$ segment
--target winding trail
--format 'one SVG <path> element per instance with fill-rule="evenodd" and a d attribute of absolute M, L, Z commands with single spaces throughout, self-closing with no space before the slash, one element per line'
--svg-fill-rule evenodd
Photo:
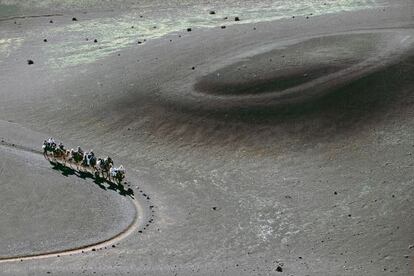
<path fill-rule="evenodd" d="M 122 231 L 116 235 L 107 239 L 90 244 L 85 245 L 63 250 L 59 250 L 42 253 L 25 255 L 18 255 L 10 257 L 0 257 L 0 263 L 23 261 L 24 260 L 34 260 L 47 258 L 64 256 L 82 253 L 89 251 L 95 251 L 112 245 L 119 242 L 127 237 L 132 233 L 140 228 L 144 227 L 144 209 L 140 203 L 135 198 L 129 197 L 132 201 L 135 208 L 135 215 L 132 222 Z M 42 154 L 42 152 L 31 148 L 6 142 L 2 139 L 0 146 L 5 147 L 11 148 L 22 151 L 30 152 L 36 154 Z"/>

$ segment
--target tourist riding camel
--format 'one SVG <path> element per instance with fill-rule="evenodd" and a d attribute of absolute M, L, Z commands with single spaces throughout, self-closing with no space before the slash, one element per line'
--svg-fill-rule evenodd
<path fill-rule="evenodd" d="M 101 158 L 97 159 L 93 151 L 85 152 L 78 146 L 76 150 L 72 149 L 70 151 L 66 149 L 63 143 L 57 144 L 54 139 L 51 137 L 44 141 L 42 146 L 44 155 L 46 159 L 52 158 L 53 162 L 62 163 L 66 166 L 68 161 L 70 167 L 70 164 L 75 164 L 78 170 L 87 171 L 91 172 L 97 177 L 102 177 L 111 181 L 111 178 L 117 181 L 120 185 L 125 177 L 125 170 L 123 166 L 115 167 L 113 165 L 113 160 L 108 156 L 105 158 Z"/>

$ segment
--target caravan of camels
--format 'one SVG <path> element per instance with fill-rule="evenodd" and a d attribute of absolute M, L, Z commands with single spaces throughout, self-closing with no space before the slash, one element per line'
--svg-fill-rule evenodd
<path fill-rule="evenodd" d="M 114 180 L 120 185 L 125 177 L 125 170 L 121 164 L 119 167 L 114 167 L 113 161 L 110 157 L 102 158 L 97 158 L 92 150 L 85 152 L 78 146 L 76 150 L 72 149 L 68 151 L 62 143 L 57 144 L 53 138 L 49 138 L 48 140 L 44 140 L 42 148 L 43 150 L 43 156 L 50 161 L 72 168 L 71 165 L 75 165 L 78 171 L 87 172 L 94 174 L 96 178 L 101 177 L 110 181 Z"/>

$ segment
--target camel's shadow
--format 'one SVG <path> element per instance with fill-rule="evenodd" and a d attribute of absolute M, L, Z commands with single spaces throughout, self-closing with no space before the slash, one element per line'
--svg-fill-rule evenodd
<path fill-rule="evenodd" d="M 132 198 L 134 197 L 134 193 L 131 188 L 125 189 L 124 185 L 115 183 L 101 177 L 95 177 L 92 173 L 76 170 L 72 168 L 66 166 L 62 164 L 49 161 L 49 162 L 54 170 L 59 171 L 66 177 L 73 176 L 79 177 L 83 179 L 92 179 L 94 183 L 98 185 L 101 189 L 106 190 L 110 190 L 114 191 L 123 196 L 129 196 Z"/>

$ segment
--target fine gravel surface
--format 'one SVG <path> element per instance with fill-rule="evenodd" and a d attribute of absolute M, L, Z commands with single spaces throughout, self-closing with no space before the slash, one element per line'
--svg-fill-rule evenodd
<path fill-rule="evenodd" d="M 107 24 L 108 13 L 73 14 L 50 18 L 27 18 L 0 22 L 0 34 L 11 41 L 0 63 L 0 137 L 9 143 L 30 146 L 51 135 L 73 146 L 79 145 L 113 157 L 116 163 L 126 166 L 129 185 L 138 200 L 147 206 L 141 227 L 123 239 L 113 248 L 57 258 L 0 263 L 0 275 L 46 274 L 71 275 L 401 275 L 413 274 L 414 226 L 414 22 L 411 3 L 402 1 L 401 5 L 357 11 L 220 27 L 184 29 L 141 44 L 135 43 L 100 58 L 73 60 L 71 54 L 91 43 L 98 49 L 103 32 L 95 44 L 87 27 L 66 38 L 72 25 L 87 19 Z M 104 196 L 123 201 L 122 195 L 101 189 L 92 181 L 62 176 L 37 155 L 0 148 L 2 171 L 28 161 L 34 167 L 13 170 L 12 183 L 1 178 L 0 184 L 8 187 L 21 178 L 23 188 L 32 185 L 29 178 L 39 179 L 38 185 L 56 185 L 51 191 L 62 190 L 62 200 L 49 199 L 42 208 L 57 208 L 62 203 L 68 208 L 102 205 L 104 210 L 83 210 L 77 224 L 93 220 L 113 221 L 112 227 L 120 227 L 115 220 L 118 209 L 100 217 L 112 204 Z M 21 237 L 27 235 L 22 225 L 4 227 L 0 216 L 0 232 L 14 239 L 0 242 L 18 248 Z M 0 214 L 9 212 L 5 218 L 36 213 L 21 214 L 18 208 L 7 208 L 2 205 Z M 91 232 L 79 226 L 73 234 L 85 240 Z M 42 194 L 40 188 L 25 195 L 31 203 Z M 64 247 L 63 232 L 50 235 Z M 1 202 L 10 195 L 22 198 L 18 192 L 0 195 Z M 76 185 L 89 189 L 84 193 Z M 70 193 L 73 203 L 65 198 Z M 22 234 L 13 236 L 10 231 Z"/>

